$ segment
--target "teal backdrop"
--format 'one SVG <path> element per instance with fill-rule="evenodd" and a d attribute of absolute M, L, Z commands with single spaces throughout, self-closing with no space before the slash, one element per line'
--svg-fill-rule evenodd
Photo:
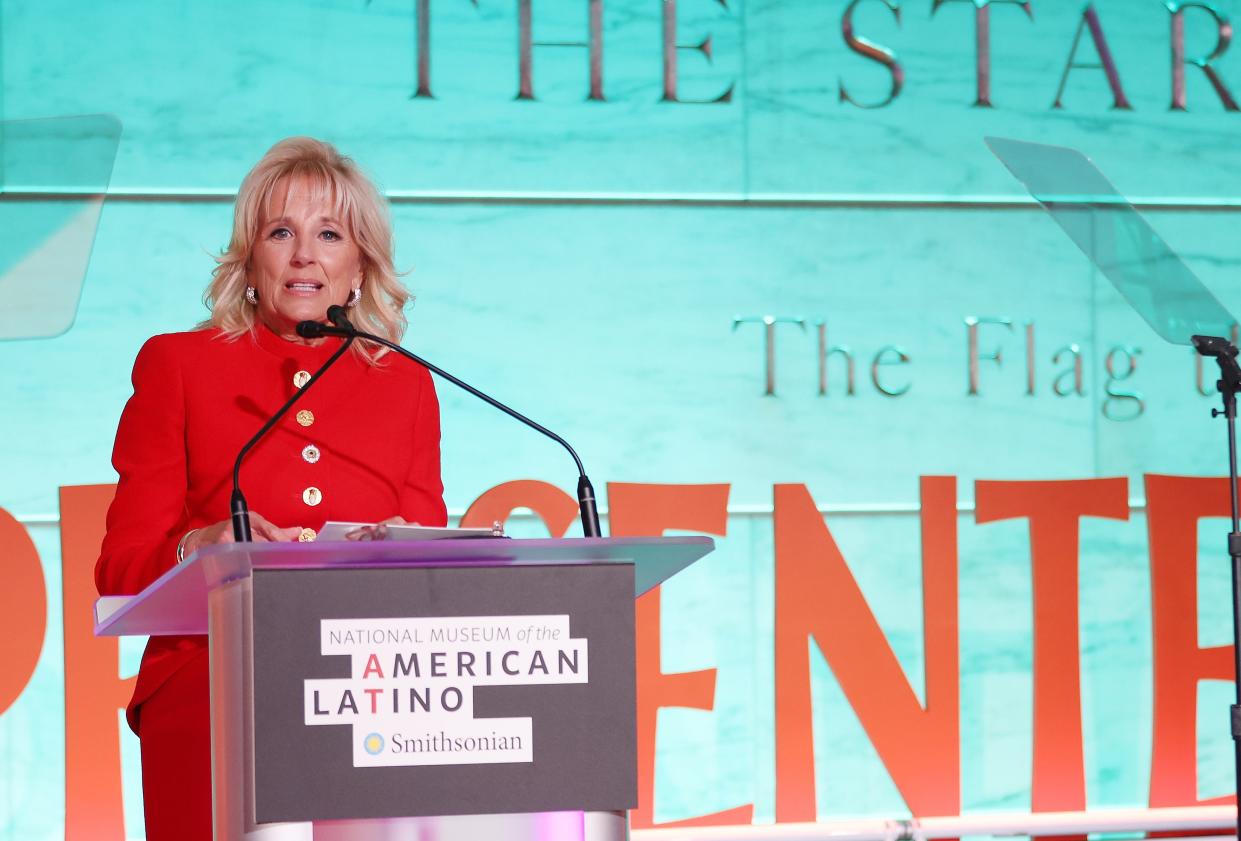
<path fill-rule="evenodd" d="M 774 820 L 772 484 L 807 484 L 916 691 L 923 692 L 917 477 L 942 473 L 959 477 L 962 800 L 965 812 L 1030 808 L 1031 589 L 1028 529 L 1020 521 L 974 524 L 973 481 L 1129 476 L 1130 520 L 1084 520 L 1081 547 L 1082 708 L 1089 806 L 1145 805 L 1151 764 L 1151 599 L 1141 474 L 1219 475 L 1226 468 L 1223 425 L 1210 419 L 1212 373 L 1197 381 L 1191 351 L 1164 344 L 1129 308 L 982 144 L 986 134 L 1078 147 L 1100 165 L 1231 311 L 1240 313 L 1241 114 L 1228 110 L 1200 67 L 1186 67 L 1186 110 L 1173 110 L 1172 16 L 1162 0 L 1098 0 L 1093 6 L 1130 109 L 1121 109 L 1102 69 L 1072 68 L 1054 109 L 1066 64 L 1099 62 L 1079 1 L 991 5 L 990 107 L 978 107 L 973 4 L 867 0 L 852 10 L 853 31 L 894 56 L 904 81 L 897 97 L 877 108 L 892 92 L 891 69 L 847 45 L 844 0 L 614 0 L 598 3 L 602 100 L 592 98 L 587 47 L 531 46 L 532 99 L 521 99 L 521 10 L 529 9 L 534 42 L 588 42 L 588 0 L 317 0 L 0 2 L 3 120 L 110 113 L 122 130 L 72 326 L 51 338 L 0 341 L 0 505 L 24 523 L 40 552 L 49 598 L 48 636 L 31 683 L 0 719 L 0 840 L 62 837 L 65 757 L 57 488 L 114 481 L 109 455 L 135 352 L 150 334 L 190 328 L 205 315 L 200 296 L 230 227 L 231 199 L 244 173 L 276 139 L 301 133 L 328 139 L 362 163 L 391 198 L 399 262 L 415 295 L 406 345 L 546 423 L 576 445 L 598 487 L 610 482 L 730 483 L 728 532 L 714 554 L 663 590 L 663 671 L 718 669 L 714 710 L 662 710 L 658 723 L 655 819 L 664 822 L 753 803 L 757 823 Z M 458 514 L 487 487 L 532 477 L 572 488 L 572 463 L 551 444 L 442 385 L 446 502 Z M 909 814 L 823 658 L 811 648 L 819 818 Z M 1205 519 L 1200 526 L 1198 615 L 1203 646 L 1231 640 L 1224 520 Z M 1208 681 L 1199 688 L 1198 793 L 1205 798 L 1234 791 L 1226 719 L 1230 685 Z M 142 837 L 136 738 L 123 734 L 127 834 Z M 1210 55 L 1219 33 L 1211 12 L 1190 7 L 1183 16 L 1187 57 Z M 855 393 L 848 394 L 845 353 L 828 355 L 827 394 L 821 393 L 819 332 L 854 356 Z M 8 225 L 6 267 L 52 234 Z M 978 394 L 970 392 L 967 318 L 1011 320 L 979 325 Z M 1241 93 L 1241 60 L 1233 50 L 1213 61 L 1222 83 Z M 675 13 L 676 101 L 668 96 L 667 10 Z M 778 318 L 771 371 L 759 318 Z M 423 9 L 424 81 L 433 96 L 420 96 L 419 12 Z M 141 644 L 125 642 L 123 670 L 133 673 Z M 1081 353 L 1081 390 L 1074 388 L 1070 344 Z M 1219 17 L 1241 14 L 1237 0 L 1216 0 Z M 537 521 L 518 518 L 515 533 L 538 533 Z"/>

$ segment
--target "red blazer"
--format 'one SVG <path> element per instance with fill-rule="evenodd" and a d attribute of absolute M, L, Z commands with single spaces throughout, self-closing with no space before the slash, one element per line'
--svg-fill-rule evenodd
<path fill-rule="evenodd" d="M 176 564 L 176 545 L 188 530 L 228 519 L 232 464 L 241 447 L 295 390 L 298 372 L 313 372 L 340 344 L 333 338 L 314 348 L 286 341 L 259 325 L 250 334 L 231 341 L 214 328 L 152 337 L 139 352 L 133 371 L 134 393 L 121 415 L 112 461 L 120 477 L 95 573 L 97 587 L 101 595 L 136 594 Z M 281 527 L 297 526 L 317 530 L 328 520 L 375 521 L 395 515 L 426 525 L 444 525 L 446 517 L 440 473 L 438 404 L 430 375 L 421 367 L 390 354 L 373 367 L 350 350 L 249 454 L 241 469 L 241 484 L 251 509 Z M 136 732 L 140 705 L 179 667 L 206 648 L 206 637 L 152 637 L 144 653 L 127 718 Z"/>

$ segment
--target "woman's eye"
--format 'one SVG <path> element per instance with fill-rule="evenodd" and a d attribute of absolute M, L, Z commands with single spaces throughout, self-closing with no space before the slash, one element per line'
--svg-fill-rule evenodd
<path fill-rule="evenodd" d="M 321 235 L 324 238 L 329 241 L 337 241 L 342 238 L 336 231 L 330 230 L 324 230 Z"/>
<path fill-rule="evenodd" d="M 274 239 L 284 239 L 290 237 L 291 233 L 286 227 L 279 227 L 272 230 L 269 236 Z"/>

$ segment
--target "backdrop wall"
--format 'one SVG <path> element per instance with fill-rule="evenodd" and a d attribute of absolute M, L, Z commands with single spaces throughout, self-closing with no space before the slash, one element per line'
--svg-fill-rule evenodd
<path fill-rule="evenodd" d="M 2 533 L 17 581 L 1 598 L 0 624 L 13 641 L 46 594 L 46 620 L 0 674 L 0 839 L 60 838 L 72 783 L 73 763 L 96 764 L 120 740 L 124 833 L 142 836 L 135 739 L 120 727 L 66 759 L 66 675 L 60 487 L 112 483 L 108 458 L 134 355 L 146 336 L 193 326 L 213 259 L 228 237 L 232 195 L 245 172 L 275 140 L 298 133 L 325 137 L 356 158 L 392 197 L 399 261 L 416 296 L 407 345 L 555 428 L 578 447 L 596 484 L 724 486 L 672 492 L 609 490 L 613 521 L 630 511 L 630 530 L 715 528 L 720 550 L 666 587 L 643 618 L 663 657 L 646 676 L 648 692 L 663 675 L 714 669 L 713 691 L 668 694 L 653 737 L 653 787 L 638 818 L 661 823 L 749 806 L 718 819 L 739 822 L 1049 807 L 1059 795 L 1038 785 L 1036 721 L 1035 625 L 1078 624 L 1072 647 L 1047 648 L 1081 683 L 1052 693 L 1080 710 L 1082 787 L 1055 802 L 1097 807 L 1231 794 L 1226 684 L 1213 659 L 1182 658 L 1197 728 L 1186 767 L 1158 759 L 1157 616 L 1186 608 L 1192 648 L 1230 642 L 1222 483 L 1171 486 L 1163 511 L 1176 540 L 1155 566 L 1146 474 L 1218 475 L 1225 465 L 1223 424 L 1210 422 L 1212 372 L 1198 377 L 1190 350 L 1161 343 L 982 145 L 984 134 L 1071 145 L 1088 153 L 1234 313 L 1241 308 L 1238 267 L 1237 56 L 1212 55 L 1235 0 L 1173 12 L 1159 0 L 1009 3 L 771 0 L 504 0 L 160 3 L 126 0 L 0 5 L 4 119 L 112 113 L 123 131 L 72 327 L 57 337 L 0 342 L 1 507 L 21 524 Z M 447 503 L 458 514 L 490 487 L 524 477 L 571 487 L 571 465 L 557 448 L 442 386 Z M 830 631 L 817 616 L 859 616 L 818 576 L 845 569 L 892 651 L 913 700 L 926 704 L 938 621 L 955 633 L 957 703 L 931 701 L 932 720 L 867 706 L 864 689 L 889 686 L 881 669 L 854 678 L 846 651 L 878 652 L 861 624 Z M 56 234 L 63 218 L 32 231 L 20 204 L 0 202 L 10 227 L 4 271 Z M 878 733 L 937 732 L 925 745 L 925 772 L 910 774 Z M 808 664 L 812 727 L 776 722 L 798 697 L 797 663 Z M 1017 487 L 1018 503 L 974 483 L 1107 478 L 1120 484 Z M 1031 516 L 1080 544 L 1031 547 Z M 1039 568 L 1070 597 L 1034 610 Z M 140 645 L 123 644 L 120 673 L 133 674 Z M 1160 606 L 1154 580 L 1190 596 Z M 519 512 L 514 533 L 540 533 L 542 522 Z M 924 575 L 956 584 L 956 599 L 925 586 Z M 804 583 L 806 604 L 781 591 L 779 581 Z M 976 382 L 971 383 L 970 319 L 977 328 Z M 959 768 L 944 757 L 955 719 Z M 1158 789 L 1160 774 L 1181 775 L 1182 788 Z M 810 771 L 795 750 L 810 739 Z M 769 357 L 763 317 L 775 320 Z"/>

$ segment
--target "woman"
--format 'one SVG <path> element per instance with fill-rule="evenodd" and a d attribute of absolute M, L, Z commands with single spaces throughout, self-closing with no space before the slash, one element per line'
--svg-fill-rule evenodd
<path fill-rule="evenodd" d="M 245 178 L 236 201 L 232 237 L 204 297 L 212 316 L 194 331 L 155 336 L 140 350 L 133 371 L 134 392 L 120 419 L 112 461 L 120 476 L 95 574 L 100 594 L 134 594 L 199 548 L 233 540 L 228 514 L 232 464 L 243 444 L 339 345 L 340 339 L 302 340 L 294 331 L 300 320 L 325 320 L 329 305 L 345 305 L 360 328 L 398 341 L 407 325 L 402 310 L 409 297 L 394 275 L 391 231 L 382 198 L 351 161 L 328 144 L 308 138 L 290 138 L 275 145 Z M 443 523 L 446 518 L 440 475 L 438 402 L 428 373 L 419 367 L 384 355 L 358 342 L 249 454 L 241 473 L 255 541 L 310 541 L 326 520 Z M 206 637 L 152 637 L 145 651 L 127 718 L 140 739 L 147 836 L 150 840 L 212 838 L 207 653 Z"/>

